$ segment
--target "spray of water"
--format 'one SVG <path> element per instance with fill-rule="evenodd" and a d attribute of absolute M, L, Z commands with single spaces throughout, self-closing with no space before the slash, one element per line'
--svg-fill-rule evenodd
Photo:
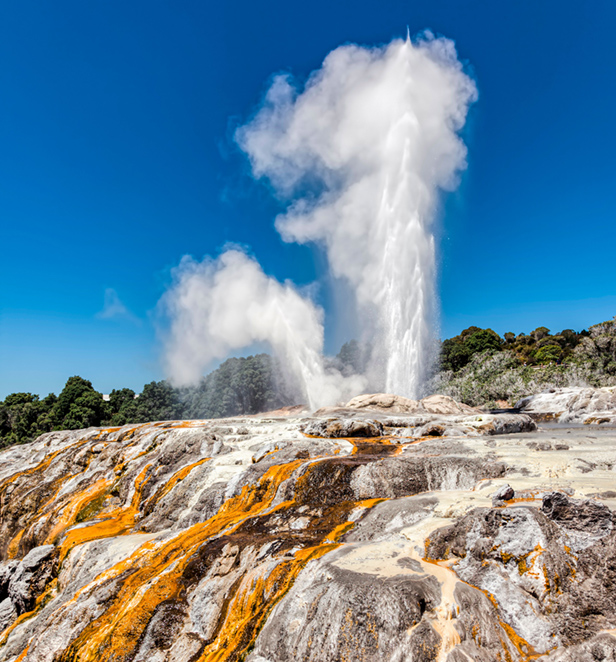
<path fill-rule="evenodd" d="M 186 256 L 173 273 L 173 285 L 164 295 L 162 303 L 172 322 L 167 336 L 165 361 L 168 374 L 176 384 L 197 383 L 206 368 L 215 360 L 227 357 L 231 352 L 259 343 L 267 343 L 279 358 L 288 375 L 288 382 L 298 390 L 297 397 L 304 399 L 314 408 L 350 397 L 363 389 L 365 382 L 360 376 L 344 377 L 335 369 L 326 370 L 323 359 L 323 311 L 308 298 L 303 296 L 288 282 L 283 284 L 266 275 L 256 261 L 237 248 L 229 248 L 215 260 L 208 258 L 199 263 Z"/>
<path fill-rule="evenodd" d="M 233 296 L 225 296 L 220 309 L 197 303 L 200 297 L 206 302 L 224 275 L 230 276 L 224 259 L 185 272 L 167 298 L 172 315 L 172 341 L 166 358 L 170 373 L 182 382 L 204 369 L 205 359 L 220 355 L 226 345 L 213 342 L 213 331 L 222 319 L 241 318 L 244 334 L 231 333 L 234 349 L 257 338 L 269 342 L 293 366 L 311 403 L 334 402 L 345 393 L 367 387 L 416 398 L 428 370 L 436 315 L 434 222 L 440 190 L 456 188 L 458 172 L 466 166 L 466 149 L 458 134 L 477 92 L 473 81 L 465 74 L 451 41 L 425 34 L 416 40 L 395 40 L 385 47 L 371 49 L 348 44 L 333 51 L 301 88 L 288 76 L 276 76 L 254 118 L 236 131 L 236 141 L 249 157 L 255 178 L 267 178 L 281 198 L 288 201 L 287 211 L 276 219 L 276 226 L 285 242 L 316 243 L 324 249 L 334 277 L 346 280 L 353 291 L 363 338 L 373 349 L 365 379 L 349 382 L 324 370 L 322 355 L 322 312 L 289 286 L 267 279 L 257 299 L 264 310 L 276 308 L 287 329 L 284 343 L 275 324 L 266 330 L 258 320 L 233 311 L 246 305 L 252 295 L 251 283 L 234 271 Z M 186 298 L 178 296 L 191 279 L 198 279 L 200 296 Z M 208 334 L 197 320 L 208 316 Z M 252 271 L 260 268 L 249 260 Z"/>
<path fill-rule="evenodd" d="M 451 41 L 426 36 L 414 44 L 408 39 L 375 50 L 346 45 L 330 53 L 320 70 L 314 73 L 300 92 L 287 77 L 279 76 L 270 88 L 264 105 L 251 122 L 238 131 L 237 140 L 250 157 L 255 177 L 268 177 L 280 193 L 292 199 L 288 212 L 276 220 L 284 241 L 317 242 L 324 246 L 334 276 L 348 280 L 355 292 L 361 319 L 370 321 L 363 330 L 374 348 L 371 378 L 380 377 L 387 391 L 415 397 L 426 373 L 433 335 L 435 308 L 435 249 L 432 229 L 439 189 L 456 186 L 456 173 L 465 166 L 466 149 L 456 132 L 463 126 L 469 104 L 476 96 L 475 84 L 464 74 Z"/>

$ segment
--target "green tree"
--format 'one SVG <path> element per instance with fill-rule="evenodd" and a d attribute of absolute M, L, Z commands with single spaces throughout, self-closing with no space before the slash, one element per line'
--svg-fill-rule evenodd
<path fill-rule="evenodd" d="M 294 404 L 285 394 L 289 391 L 277 361 L 265 354 L 242 358 L 231 358 L 224 362 L 214 371 L 202 380 L 198 386 L 184 391 L 185 415 L 189 418 L 211 418 L 224 417 L 241 414 L 252 414 L 277 408 L 289 404 Z"/>
<path fill-rule="evenodd" d="M 499 335 L 491 329 L 481 329 L 465 337 L 465 344 L 472 355 L 490 350 L 499 351 L 503 342 Z"/>
<path fill-rule="evenodd" d="M 550 330 L 546 327 L 539 327 L 532 331 L 530 335 L 537 341 L 538 341 L 550 335 Z"/>
<path fill-rule="evenodd" d="M 103 398 L 101 393 L 95 391 L 90 381 L 84 379 L 78 376 L 74 376 L 68 379 L 64 388 L 58 397 L 52 409 L 52 417 L 54 428 L 58 430 L 67 429 L 78 429 L 100 425 L 110 416 L 110 410 Z"/>
<path fill-rule="evenodd" d="M 139 411 L 136 399 L 135 392 L 131 389 L 127 388 L 117 389 L 113 389 L 110 394 L 109 399 L 109 404 L 111 411 L 111 418 L 110 423 L 115 426 L 124 425 L 130 423 L 142 422 L 139 419 Z"/>
<path fill-rule="evenodd" d="M 491 329 L 483 329 L 473 326 L 464 330 L 458 336 L 444 341 L 441 346 L 441 366 L 443 370 L 450 370 L 456 372 L 468 364 L 471 359 L 475 354 L 482 353 L 486 351 L 499 351 L 503 345 L 503 341 L 498 334 Z"/>
<path fill-rule="evenodd" d="M 149 422 L 163 420 L 175 420 L 183 417 L 183 410 L 178 391 L 171 386 L 167 381 L 151 382 L 144 386 L 142 393 L 139 396 L 136 403 L 137 421 L 131 422 Z"/>
<path fill-rule="evenodd" d="M 563 351 L 559 345 L 555 344 L 547 344 L 538 348 L 535 354 L 535 362 L 541 364 L 545 364 L 553 362 L 558 362 L 562 359 Z"/>
<path fill-rule="evenodd" d="M 50 414 L 55 400 L 55 395 L 51 394 L 41 401 L 37 395 L 29 393 L 14 393 L 7 396 L 4 401 L 0 403 L 0 447 L 31 441 L 41 434 L 52 430 L 52 423 Z"/>

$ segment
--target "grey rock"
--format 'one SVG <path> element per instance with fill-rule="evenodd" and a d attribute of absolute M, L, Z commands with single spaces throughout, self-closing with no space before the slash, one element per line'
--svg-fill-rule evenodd
<path fill-rule="evenodd" d="M 613 514 L 607 506 L 596 501 L 571 499 L 565 493 L 553 492 L 544 495 L 541 510 L 548 518 L 556 523 L 566 531 L 573 547 L 576 551 L 592 545 L 599 539 L 609 535 L 615 530 Z"/>
<path fill-rule="evenodd" d="M 581 388 L 568 388 L 552 389 L 547 392 L 526 397 L 516 403 L 516 407 L 522 411 L 529 414 L 539 421 L 557 421 L 565 423 L 582 423 L 590 425 L 599 424 L 616 424 L 616 387 L 593 388 L 587 387 Z"/>
<path fill-rule="evenodd" d="M 375 416 L 367 409 L 348 410 L 326 418 L 287 415 L 207 421 L 177 422 L 50 433 L 29 444 L 0 451 L 0 558 L 16 557 L 0 563 L 0 629 L 11 625 L 23 610 L 36 609 L 2 640 L 0 662 L 51 662 L 81 656 L 95 636 L 98 660 L 130 659 L 136 662 L 190 662 L 213 654 L 256 662 L 289 662 L 297 660 L 493 662 L 500 659 L 521 662 L 536 654 L 553 661 L 610 659 L 616 618 L 616 549 L 614 476 L 616 435 L 606 427 L 563 429 L 570 449 L 561 448 L 559 431 L 532 431 L 534 423 L 526 414 L 428 413 Z M 315 423 L 319 433 L 334 421 L 336 434 L 355 435 L 362 428 L 375 438 L 309 437 L 299 430 Z M 489 507 L 494 491 L 507 480 L 519 499 L 514 502 L 502 491 L 498 509 Z M 422 426 L 443 426 L 442 436 L 417 438 Z M 553 452 L 529 452 L 525 443 L 530 441 Z M 55 583 L 57 558 L 61 546 L 66 553 Z"/>
<path fill-rule="evenodd" d="M 362 420 L 360 419 L 343 419 L 331 418 L 329 419 L 315 421 L 306 425 L 302 428 L 302 432 L 307 435 L 318 437 L 333 438 L 355 438 L 360 437 L 373 438 L 382 436 L 384 432 L 383 424 L 379 421 L 371 419 Z"/>
<path fill-rule="evenodd" d="M 422 643 L 437 654 L 440 647 L 440 637 L 423 618 L 441 602 L 440 587 L 434 577 L 402 574 L 387 578 L 342 569 L 333 564 L 338 555 L 333 553 L 327 560 L 314 561 L 309 564 L 288 593 L 276 607 L 256 641 L 254 651 L 248 658 L 249 662 L 255 662 L 260 659 L 317 661 L 345 659 L 354 660 L 367 659 L 371 660 L 412 659 L 411 655 L 421 649 Z M 409 636 L 409 629 L 422 626 L 418 637 Z M 432 656 L 425 656 L 418 659 L 432 660 Z"/>
<path fill-rule="evenodd" d="M 8 588 L 8 596 L 18 614 L 29 611 L 33 608 L 36 597 L 41 594 L 49 581 L 55 574 L 57 563 L 57 548 L 53 545 L 44 545 L 32 549 L 23 559 L 16 569 L 10 580 Z"/>
<path fill-rule="evenodd" d="M 566 648 L 560 647 L 547 655 L 537 658 L 539 662 L 616 662 L 616 637 L 607 633 L 603 633 L 593 637 L 584 643 Z"/>
<path fill-rule="evenodd" d="M 13 623 L 16 619 L 18 615 L 12 602 L 10 598 L 7 597 L 0 602 L 0 632 L 2 632 Z"/>
<path fill-rule="evenodd" d="M 513 626 L 518 635 L 539 651 L 548 651 L 555 645 L 570 646 L 591 637 L 616 621 L 616 605 L 612 594 L 616 580 L 616 536 L 613 531 L 598 538 L 591 538 L 591 544 L 577 547 L 573 555 L 571 531 L 585 522 L 603 534 L 607 529 L 605 513 L 590 508 L 588 503 L 569 499 L 564 495 L 548 495 L 545 513 L 531 507 L 510 507 L 503 510 L 477 509 L 451 526 L 440 530 L 432 536 L 427 551 L 429 558 L 458 558 L 454 567 L 457 575 L 466 582 L 491 594 L 503 620 Z"/>
<path fill-rule="evenodd" d="M 500 488 L 493 494 L 492 498 L 492 502 L 493 506 L 500 506 L 504 505 L 504 502 L 513 499 L 515 495 L 514 489 L 508 483 Z"/>

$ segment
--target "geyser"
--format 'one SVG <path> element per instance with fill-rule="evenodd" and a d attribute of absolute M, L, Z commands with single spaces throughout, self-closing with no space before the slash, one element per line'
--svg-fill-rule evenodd
<path fill-rule="evenodd" d="M 354 293 L 362 340 L 373 348 L 364 380 L 350 382 L 323 369 L 321 311 L 289 285 L 270 280 L 258 299 L 264 309 L 275 308 L 290 340 L 282 343 L 283 353 L 312 405 L 331 403 L 354 389 L 370 388 L 416 398 L 429 368 L 437 310 L 435 289 L 436 267 L 433 228 L 440 190 L 455 188 L 458 172 L 466 166 L 466 149 L 458 134 L 477 92 L 474 83 L 464 72 L 452 42 L 426 33 L 413 42 L 396 40 L 381 48 L 343 45 L 330 53 L 301 89 L 286 74 L 275 77 L 263 103 L 251 121 L 237 130 L 236 141 L 249 157 L 255 178 L 268 178 L 278 195 L 288 203 L 287 211 L 275 220 L 284 242 L 315 243 L 324 249 L 333 276 L 346 280 Z M 172 320 L 167 359 L 170 376 L 179 382 L 198 376 L 212 358 L 221 358 L 225 344 L 213 342 L 212 331 L 220 320 L 237 320 L 243 331 L 224 334 L 246 340 L 246 345 L 257 339 L 269 342 L 275 351 L 281 352 L 280 333 L 275 323 L 267 331 L 259 319 L 250 319 L 238 310 L 245 306 L 253 285 L 238 272 L 221 309 L 201 304 L 183 294 L 190 280 L 198 279 L 193 288 L 207 301 L 223 272 L 227 278 L 224 254 L 218 262 L 184 272 L 166 297 Z M 299 299 L 310 313 L 310 326 L 296 312 Z M 239 340 L 226 344 L 226 350 L 239 347 Z M 294 352 L 311 360 L 290 359 Z M 293 292 L 281 301 L 280 291 Z"/>

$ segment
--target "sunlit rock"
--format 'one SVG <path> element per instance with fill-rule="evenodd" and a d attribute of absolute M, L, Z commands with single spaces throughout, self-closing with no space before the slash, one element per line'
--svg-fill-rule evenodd
<path fill-rule="evenodd" d="M 616 387 L 589 388 L 570 388 L 552 389 L 547 392 L 523 398 L 515 406 L 523 412 L 532 415 L 536 420 L 549 421 L 553 420 L 564 423 L 605 424 L 612 425 L 616 424 Z"/>
<path fill-rule="evenodd" d="M 300 412 L 211 421 L 180 421 L 46 434 L 29 445 L 11 447 L 0 454 L 0 662 L 194 662 L 247 659 L 251 662 L 403 660 L 430 660 L 450 662 L 543 659 L 553 661 L 612 659 L 616 637 L 616 546 L 615 507 L 616 432 L 607 426 L 540 430 L 527 414 L 382 410 L 346 408 L 325 418 Z"/>

